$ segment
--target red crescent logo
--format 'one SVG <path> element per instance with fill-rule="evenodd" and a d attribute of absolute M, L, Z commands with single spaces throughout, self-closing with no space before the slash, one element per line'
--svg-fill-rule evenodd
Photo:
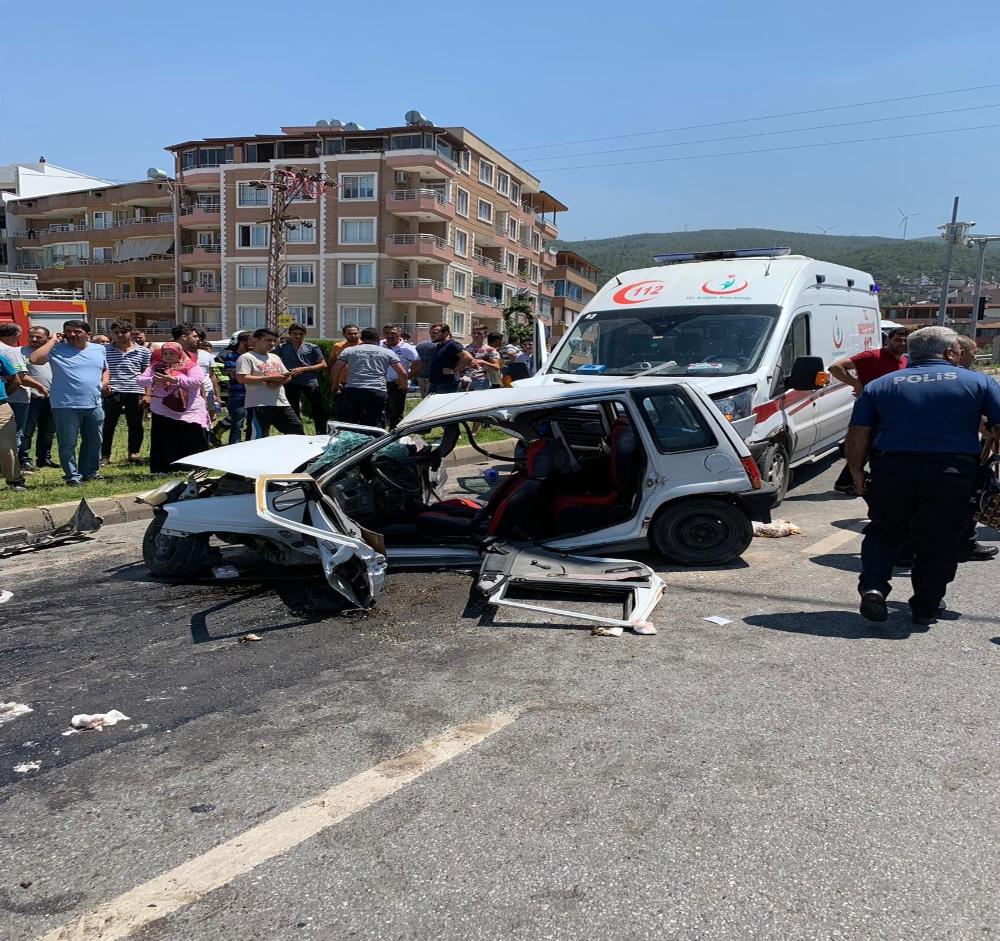
<path fill-rule="evenodd" d="M 717 296 L 722 295 L 727 295 L 739 293 L 745 290 L 748 286 L 748 281 L 744 280 L 740 285 L 726 289 L 712 289 L 707 281 L 701 286 L 701 291 L 704 293 Z"/>
<path fill-rule="evenodd" d="M 625 305 L 641 303 L 657 296 L 662 292 L 665 286 L 665 282 L 652 280 L 647 280 L 633 283 L 622 287 L 613 294 L 612 298 L 615 303 Z"/>

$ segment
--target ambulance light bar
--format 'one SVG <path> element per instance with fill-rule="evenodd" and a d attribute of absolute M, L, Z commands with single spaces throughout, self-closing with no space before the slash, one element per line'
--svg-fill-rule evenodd
<path fill-rule="evenodd" d="M 775 247 L 769 248 L 740 249 L 699 252 L 686 252 L 659 254 L 653 256 L 656 264 L 667 265 L 695 261 L 703 261 L 742 258 L 767 257 L 772 258 L 789 254 L 792 250 L 788 247 Z"/>

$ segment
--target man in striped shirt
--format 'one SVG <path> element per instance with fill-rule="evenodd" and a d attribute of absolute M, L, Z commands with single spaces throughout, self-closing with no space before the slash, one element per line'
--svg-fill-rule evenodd
<path fill-rule="evenodd" d="M 102 443 L 102 466 L 110 463 L 114 434 L 120 417 L 124 412 L 128 433 L 128 458 L 131 463 L 139 461 L 144 436 L 142 406 L 144 391 L 137 383 L 137 377 L 150 365 L 151 355 L 149 348 L 132 343 L 132 325 L 126 321 L 116 321 L 112 326 L 113 342 L 106 345 L 105 349 L 110 378 L 104 390 L 105 400 L 105 418 Z"/>

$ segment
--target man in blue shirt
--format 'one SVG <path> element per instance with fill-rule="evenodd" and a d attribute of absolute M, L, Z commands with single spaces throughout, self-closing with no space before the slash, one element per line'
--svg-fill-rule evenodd
<path fill-rule="evenodd" d="M 306 397 L 317 435 L 326 433 L 327 419 L 327 409 L 319 384 L 319 374 L 327 368 L 326 358 L 319 347 L 305 340 L 307 330 L 302 324 L 294 323 L 288 329 L 289 339 L 274 350 L 291 374 L 291 378 L 284 388 L 289 404 L 301 420 L 301 399 Z"/>
<path fill-rule="evenodd" d="M 910 606 L 914 624 L 931 624 L 940 610 L 947 586 L 954 578 L 957 567 L 959 537 L 976 473 L 981 446 L 979 434 L 982 417 L 1000 424 L 1000 386 L 990 378 L 959 367 L 961 351 L 956 332 L 944 327 L 930 327 L 915 331 L 908 339 L 909 366 L 870 382 L 856 401 L 845 447 L 847 462 L 857 491 L 868 499 L 870 521 L 863 532 L 860 614 L 871 621 L 885 621 L 893 564 L 900 546 L 912 530 L 914 545 Z M 871 482 L 866 489 L 863 468 L 870 449 Z"/>
<path fill-rule="evenodd" d="M 78 486 L 84 481 L 98 479 L 104 415 L 102 404 L 102 390 L 108 387 L 110 379 L 104 345 L 90 343 L 90 327 L 85 321 L 72 320 L 64 322 L 63 333 L 57 333 L 29 356 L 29 361 L 35 365 L 51 364 L 52 382 L 49 393 L 56 426 L 60 462 L 68 486 Z M 76 454 L 76 444 L 80 440 L 79 463 Z"/>
<path fill-rule="evenodd" d="M 22 474 L 17 455 L 18 442 L 17 429 L 14 413 L 8 401 L 8 392 L 15 391 L 20 387 L 21 373 L 13 367 L 5 356 L 0 355 L 0 471 L 7 483 L 8 489 L 21 492 L 27 489 Z"/>

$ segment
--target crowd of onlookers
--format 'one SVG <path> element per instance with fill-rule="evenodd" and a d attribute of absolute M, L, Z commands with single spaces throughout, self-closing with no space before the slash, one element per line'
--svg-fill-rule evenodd
<path fill-rule="evenodd" d="M 100 479 L 100 466 L 110 464 L 115 431 L 124 417 L 127 437 L 127 462 L 143 464 L 142 449 L 149 424 L 149 472 L 167 473 L 175 461 L 218 444 L 267 436 L 272 432 L 303 434 L 302 407 L 305 402 L 317 433 L 324 433 L 330 413 L 343 422 L 394 428 L 404 415 L 408 392 L 415 387 L 420 395 L 497 388 L 532 374 L 533 350 L 529 341 L 517 346 L 479 326 L 472 329 L 472 342 L 463 346 L 445 323 L 433 325 L 428 339 L 414 345 L 412 336 L 394 324 L 378 329 L 348 325 L 328 356 L 306 337 L 306 327 L 293 323 L 284 336 L 265 328 L 237 333 L 224 351 L 216 353 L 201 329 L 187 323 L 173 327 L 171 341 L 153 345 L 127 321 L 115 321 L 110 336 L 93 335 L 84 320 L 67 320 L 60 334 L 33 325 L 24 338 L 17 323 L 0 324 L 0 471 L 12 491 L 25 491 L 27 476 L 42 468 L 61 468 L 67 486 Z M 320 381 L 327 374 L 329 389 Z"/>

